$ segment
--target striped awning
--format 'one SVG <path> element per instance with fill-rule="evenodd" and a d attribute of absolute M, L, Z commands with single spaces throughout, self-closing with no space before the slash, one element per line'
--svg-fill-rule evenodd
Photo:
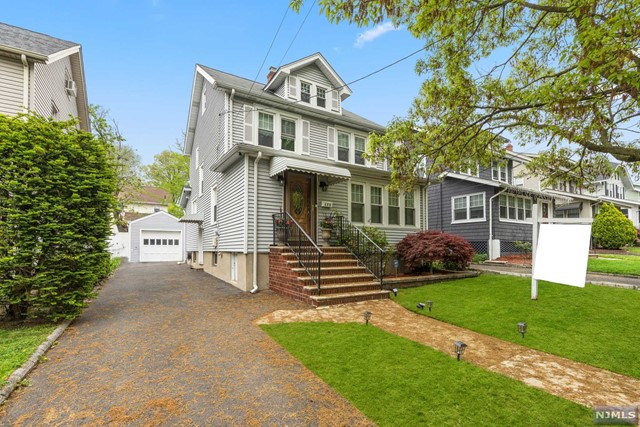
<path fill-rule="evenodd" d="M 309 161 L 295 158 L 281 157 L 272 157 L 270 165 L 270 176 L 273 177 L 287 170 L 292 170 L 302 172 L 311 173 L 326 177 L 329 184 L 330 184 L 351 179 L 351 174 L 349 170 L 344 168 Z"/>

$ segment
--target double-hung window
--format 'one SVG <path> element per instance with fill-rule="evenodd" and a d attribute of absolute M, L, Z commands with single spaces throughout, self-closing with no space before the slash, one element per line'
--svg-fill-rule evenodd
<path fill-rule="evenodd" d="M 301 82 L 301 101 L 306 103 L 310 103 L 311 93 L 311 86 L 310 84 L 305 82 Z"/>
<path fill-rule="evenodd" d="M 528 198 L 518 196 L 506 195 L 500 195 L 499 200 L 499 214 L 501 220 L 526 221 L 532 218 L 532 200 Z M 545 213 L 543 204 L 543 214 Z M 547 208 L 547 217 L 548 215 L 548 206 Z"/>
<path fill-rule="evenodd" d="M 338 161 L 349 162 L 350 142 L 350 134 L 342 132 L 338 132 Z"/>
<path fill-rule="evenodd" d="M 494 161 L 492 163 L 492 180 L 497 181 L 508 183 L 508 164 Z"/>
<path fill-rule="evenodd" d="M 399 194 L 393 191 L 389 191 L 388 196 L 388 225 L 400 225 L 400 215 L 399 198 Z"/>
<path fill-rule="evenodd" d="M 281 121 L 281 149 L 289 151 L 295 151 L 295 145 L 296 125 L 295 121 L 283 118 Z"/>
<path fill-rule="evenodd" d="M 364 186 L 361 184 L 351 184 L 351 221 L 360 223 L 364 222 Z"/>
<path fill-rule="evenodd" d="M 413 192 L 404 192 L 405 212 L 405 226 L 415 226 L 415 201 Z"/>
<path fill-rule="evenodd" d="M 355 157 L 354 159 L 356 164 L 365 165 L 365 161 L 364 154 L 366 147 L 366 139 L 360 136 L 354 136 L 354 147 Z"/>
<path fill-rule="evenodd" d="M 480 193 L 478 194 L 468 195 L 453 197 L 453 222 L 462 221 L 482 221 L 485 217 L 485 206 L 484 193 Z"/>
<path fill-rule="evenodd" d="M 274 115 L 262 112 L 259 112 L 258 121 L 258 144 L 262 146 L 273 147 L 274 137 Z"/>
<path fill-rule="evenodd" d="M 380 224 L 382 223 L 382 211 L 383 206 L 382 199 L 382 187 L 370 186 L 371 216 L 371 223 Z"/>
<path fill-rule="evenodd" d="M 317 86 L 316 91 L 316 103 L 318 107 L 320 107 L 325 108 L 326 104 L 326 89 Z"/>

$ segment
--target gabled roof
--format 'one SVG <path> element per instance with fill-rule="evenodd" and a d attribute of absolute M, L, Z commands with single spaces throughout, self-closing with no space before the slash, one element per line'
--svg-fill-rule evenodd
<path fill-rule="evenodd" d="M 347 98 L 353 93 L 342 79 L 326 60 L 321 53 L 318 52 L 298 60 L 281 66 L 276 70 L 274 75 L 264 87 L 263 90 L 273 90 L 280 86 L 291 73 L 298 70 L 313 64 L 317 66 L 332 84 L 332 89 L 340 89 L 341 101 Z"/>
<path fill-rule="evenodd" d="M 342 114 L 328 111 L 323 111 L 301 103 L 283 99 L 273 93 L 264 90 L 265 85 L 257 82 L 215 69 L 196 64 L 192 89 L 185 142 L 184 153 L 188 155 L 191 153 L 197 120 L 200 109 L 200 95 L 205 81 L 219 88 L 235 91 L 235 96 L 240 97 L 293 112 L 323 119 L 335 123 L 358 128 L 365 131 L 385 132 L 385 127 L 381 125 L 342 108 Z"/>
<path fill-rule="evenodd" d="M 143 186 L 137 189 L 133 188 L 125 188 L 123 191 L 123 197 L 133 203 L 141 203 L 161 205 L 167 205 L 172 202 L 170 193 L 164 189 L 152 186 Z"/>
<path fill-rule="evenodd" d="M 4 50 L 16 54 L 23 54 L 33 59 L 48 62 L 52 62 L 56 60 L 55 55 L 62 53 L 70 49 L 79 49 L 80 45 L 76 43 L 56 38 L 40 33 L 3 23 L 0 23 L 0 50 Z"/>

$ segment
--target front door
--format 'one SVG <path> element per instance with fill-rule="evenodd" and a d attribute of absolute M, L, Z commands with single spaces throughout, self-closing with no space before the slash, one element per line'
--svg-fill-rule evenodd
<path fill-rule="evenodd" d="M 315 240 L 314 201 L 315 175 L 303 173 L 292 172 L 288 172 L 286 177 L 285 198 L 285 208 L 311 238 Z"/>

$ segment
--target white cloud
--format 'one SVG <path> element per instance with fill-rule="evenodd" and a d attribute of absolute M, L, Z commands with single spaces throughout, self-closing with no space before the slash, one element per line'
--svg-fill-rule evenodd
<path fill-rule="evenodd" d="M 356 47 L 362 47 L 365 43 L 370 42 L 378 38 L 388 32 L 402 29 L 402 27 L 394 27 L 393 23 L 389 22 L 385 22 L 375 26 L 375 27 L 360 34 L 357 38 L 354 45 Z"/>

